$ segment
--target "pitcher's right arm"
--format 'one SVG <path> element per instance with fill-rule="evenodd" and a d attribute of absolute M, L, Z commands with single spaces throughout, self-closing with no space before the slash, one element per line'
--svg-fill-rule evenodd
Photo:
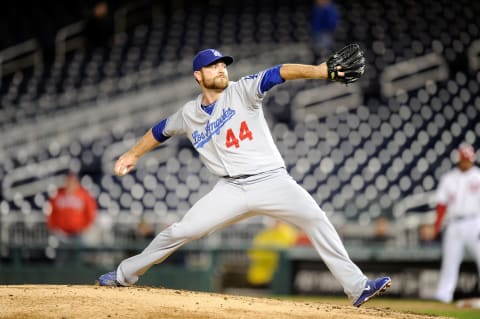
<path fill-rule="evenodd" d="M 129 150 L 122 155 L 120 157 L 116 162 L 114 167 L 114 171 L 117 176 L 122 176 L 128 174 L 136 165 L 138 159 L 146 153 L 153 149 L 157 147 L 162 143 L 156 140 L 152 133 L 152 129 L 149 129 L 145 135 Z"/>

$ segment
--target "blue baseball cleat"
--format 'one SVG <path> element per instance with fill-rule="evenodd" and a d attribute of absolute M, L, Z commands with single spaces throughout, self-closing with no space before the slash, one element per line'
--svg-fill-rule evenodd
<path fill-rule="evenodd" d="M 358 299 L 353 303 L 354 306 L 359 307 L 366 302 L 372 298 L 383 293 L 391 284 L 391 277 L 384 277 L 371 280 L 367 280 L 365 287 L 362 293 Z"/>
<path fill-rule="evenodd" d="M 101 287 L 102 286 L 121 287 L 122 285 L 116 279 L 116 271 L 111 271 L 113 272 L 109 272 L 102 275 L 98 278 L 98 283 Z"/>

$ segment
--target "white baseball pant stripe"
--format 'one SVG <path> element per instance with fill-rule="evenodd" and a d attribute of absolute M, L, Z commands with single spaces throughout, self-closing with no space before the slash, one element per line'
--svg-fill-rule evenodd
<path fill-rule="evenodd" d="M 360 296 L 367 280 L 366 276 L 360 270 L 350 259 L 339 236 L 325 214 L 310 195 L 289 176 L 285 169 L 279 169 L 243 179 L 234 179 L 224 178 L 219 181 L 210 192 L 193 205 L 191 209 L 186 213 L 182 220 L 172 225 L 157 235 L 149 245 L 139 254 L 126 259 L 119 264 L 117 271 L 117 279 L 121 284 L 130 285 L 136 283 L 141 275 L 154 265 L 160 263 L 176 250 L 186 243 L 209 234 L 218 229 L 225 227 L 245 218 L 261 214 L 266 215 L 283 220 L 297 226 L 306 233 L 312 242 L 314 247 L 336 279 L 340 282 L 346 294 L 350 299 L 354 300 Z"/>

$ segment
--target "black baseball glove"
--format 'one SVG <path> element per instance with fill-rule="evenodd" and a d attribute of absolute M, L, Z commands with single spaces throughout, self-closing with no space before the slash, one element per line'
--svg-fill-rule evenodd
<path fill-rule="evenodd" d="M 349 44 L 329 57 L 326 63 L 328 70 L 328 78 L 332 81 L 338 81 L 346 84 L 355 82 L 364 74 L 366 67 L 366 61 L 363 52 L 358 44 Z M 344 75 L 340 76 L 339 73 L 343 71 Z"/>

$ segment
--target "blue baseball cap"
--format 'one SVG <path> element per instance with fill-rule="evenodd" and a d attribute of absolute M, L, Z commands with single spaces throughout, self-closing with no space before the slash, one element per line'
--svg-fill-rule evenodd
<path fill-rule="evenodd" d="M 215 49 L 206 49 L 199 52 L 198 52 L 193 61 L 193 71 L 197 71 L 201 69 L 201 68 L 209 65 L 220 60 L 222 60 L 226 65 L 230 65 L 234 61 L 233 57 L 229 56 L 224 56 L 222 53 Z"/>

